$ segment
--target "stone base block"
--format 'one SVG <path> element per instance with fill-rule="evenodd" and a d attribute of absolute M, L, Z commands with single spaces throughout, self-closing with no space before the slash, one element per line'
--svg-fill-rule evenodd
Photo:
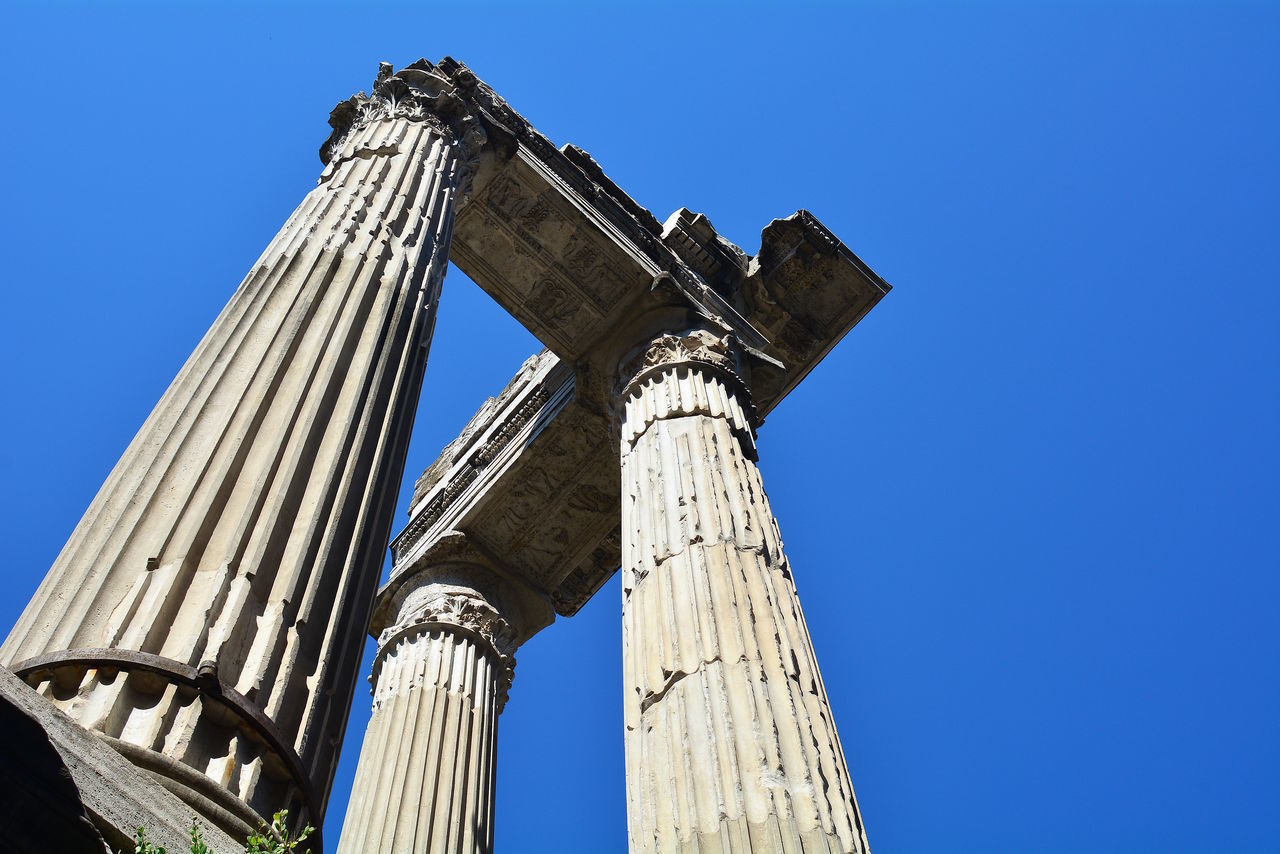
<path fill-rule="evenodd" d="M 193 809 L 90 732 L 77 724 L 6 668 L 0 666 L 0 833 L 4 834 L 6 850 L 18 852 L 94 852 L 132 851 L 134 834 L 138 826 L 145 827 L 150 840 L 172 852 L 188 851 Z M 243 850 L 243 843 L 202 821 L 205 841 L 214 852 L 233 854 Z"/>

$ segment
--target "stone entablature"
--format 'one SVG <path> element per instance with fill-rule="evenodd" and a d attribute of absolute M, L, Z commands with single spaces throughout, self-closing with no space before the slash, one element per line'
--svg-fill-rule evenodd
<path fill-rule="evenodd" d="M 558 613 L 573 615 L 619 566 L 620 533 L 616 523 L 617 491 L 615 450 L 607 436 L 616 409 L 614 388 L 602 370 L 607 357 L 589 353 L 573 373 L 553 354 L 545 353 L 528 361 L 500 396 L 480 409 L 456 439 L 419 480 L 409 523 L 392 544 L 397 565 L 431 542 L 435 532 L 463 529 L 555 600 Z M 845 263 L 839 246 L 814 219 L 803 213 L 772 223 L 763 234 L 762 253 L 744 263 L 760 282 L 782 293 L 784 284 L 800 292 L 819 290 L 831 267 Z M 774 325 L 791 339 L 765 350 L 802 359 L 784 373 L 769 359 L 752 359 L 751 391 L 761 388 L 765 396 L 754 417 L 761 420 L 836 341 L 811 333 L 817 323 L 780 314 Z M 844 335 L 844 324 L 856 322 L 883 292 L 872 290 L 831 309 L 845 312 L 832 326 Z M 679 211 L 672 219 L 688 242 L 687 220 L 709 229 L 706 219 Z M 820 292 L 805 311 L 830 323 Z M 791 326 L 802 326 L 807 337 L 799 342 Z M 731 250 L 720 248 L 720 257 L 736 257 Z M 502 441 L 518 434 L 519 442 Z M 503 450 L 518 447 L 519 455 Z"/>
<path fill-rule="evenodd" d="M 366 627 L 380 643 L 372 677 L 374 705 L 342 841 L 342 854 L 376 850 L 491 851 L 497 722 L 513 682 L 516 649 L 556 617 L 573 615 L 622 564 L 629 815 L 632 850 L 865 850 L 867 841 L 775 521 L 756 466 L 755 432 L 764 418 L 890 288 L 805 210 L 767 225 L 754 258 L 717 234 L 706 216 L 681 208 L 662 223 L 623 192 L 584 150 L 553 145 L 464 66 L 451 59 L 380 69 L 373 87 L 334 108 L 321 178 L 254 267 L 108 479 L 0 653 L 39 694 L 225 831 L 239 834 L 282 805 L 296 822 L 322 822 Z M 546 345 L 474 417 L 416 484 L 409 525 L 394 541 L 392 578 L 374 593 L 447 260 L 451 259 Z"/>
<path fill-rule="evenodd" d="M 618 188 L 587 153 L 570 144 L 558 149 L 483 83 L 461 84 L 486 122 L 496 120 L 511 131 L 517 148 L 507 161 L 496 156 L 485 167 L 484 185 L 459 214 L 451 257 L 457 265 L 562 358 L 576 362 L 594 346 L 599 335 L 616 329 L 645 309 L 643 294 L 660 281 L 668 281 L 686 304 L 735 332 L 744 349 L 758 350 L 783 365 L 787 382 L 755 389 L 757 405 L 766 411 L 889 290 L 889 286 L 810 214 L 803 211 L 766 227 L 760 251 L 753 260 L 716 234 L 705 217 L 682 209 L 663 224 Z M 469 82 L 475 75 L 448 57 L 435 68 L 441 73 Z"/>
<path fill-rule="evenodd" d="M 371 97 L 356 95 L 335 121 L 335 138 L 362 109 L 391 109 L 389 89 L 426 79 L 430 97 L 448 98 L 450 115 L 465 116 L 467 132 L 488 142 L 476 166 L 475 189 L 457 214 L 449 257 L 551 350 L 526 363 L 499 397 L 482 408 L 424 475 L 416 490 L 409 523 L 392 544 L 397 566 L 449 529 L 464 531 L 552 599 L 561 615 L 573 615 L 618 567 L 616 459 L 608 432 L 617 413 L 611 381 L 619 355 L 611 347 L 638 317 L 678 305 L 730 331 L 752 363 L 750 391 L 762 418 L 890 288 L 807 211 L 767 225 L 754 259 L 716 233 L 707 217 L 681 208 L 663 223 L 625 194 L 590 155 L 572 144 L 557 148 L 460 62 L 447 58 L 434 65 L 422 60 L 395 74 L 383 65 Z M 437 97 L 443 79 L 452 87 Z"/>
<path fill-rule="evenodd" d="M 574 372 L 548 351 L 530 359 L 501 394 L 481 407 L 460 435 L 418 481 L 409 523 L 391 544 L 397 574 L 451 531 L 464 532 L 477 547 L 500 558 L 505 568 L 554 602 L 558 613 L 568 617 L 577 611 L 616 568 L 616 545 L 610 554 L 606 540 L 616 525 L 617 481 L 607 421 L 597 409 L 583 405 L 577 396 Z"/>

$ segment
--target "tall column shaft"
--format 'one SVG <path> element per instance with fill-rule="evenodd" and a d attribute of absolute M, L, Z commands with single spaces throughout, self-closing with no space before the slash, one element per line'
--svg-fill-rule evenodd
<path fill-rule="evenodd" d="M 511 685 L 517 636 L 515 627 L 500 608 L 492 573 L 478 566 L 454 564 L 417 573 L 387 597 L 395 621 L 381 632 L 373 676 L 374 688 L 373 713 L 364 740 L 338 850 L 339 854 L 390 853 L 469 854 L 492 851 L 498 718 Z"/>
<path fill-rule="evenodd" d="M 864 852 L 867 844 L 850 779 L 780 536 L 755 461 L 751 408 L 729 342 L 703 330 L 661 338 L 623 375 L 632 378 L 624 391 L 621 433 L 623 564 L 623 628 L 627 786 L 630 847 L 633 852 L 718 851 L 791 852 Z"/>
<path fill-rule="evenodd" d="M 401 91 L 398 104 L 378 98 L 346 103 L 346 122 L 336 129 L 323 175 L 260 258 L 116 465 L 0 651 L 0 657 L 70 715 L 190 801 L 210 820 L 236 831 L 281 807 L 320 826 L 356 678 L 364 635 L 386 545 L 447 258 L 455 205 L 469 171 L 458 131 L 428 115 Z"/>

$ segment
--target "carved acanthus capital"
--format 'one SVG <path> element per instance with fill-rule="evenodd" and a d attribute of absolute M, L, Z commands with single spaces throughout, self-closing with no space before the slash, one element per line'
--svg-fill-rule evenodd
<path fill-rule="evenodd" d="M 671 367 L 697 367 L 722 376 L 733 384 L 736 392 L 742 395 L 749 395 L 742 365 L 741 353 L 731 333 L 714 331 L 706 328 L 698 328 L 679 333 L 669 333 L 660 335 L 622 361 L 618 371 L 619 392 L 624 396 L 632 392 L 643 379 Z"/>
<path fill-rule="evenodd" d="M 754 431 L 759 422 L 744 373 L 742 352 L 732 334 L 705 327 L 698 327 L 684 332 L 661 334 L 623 360 L 619 368 L 616 401 L 620 440 L 630 446 L 656 420 L 698 415 L 725 418 L 742 441 L 746 453 L 754 459 Z M 690 385 L 686 379 L 694 373 L 702 375 L 697 383 Z"/>
<path fill-rule="evenodd" d="M 379 639 L 380 643 L 403 630 L 419 624 L 442 624 L 462 628 L 482 638 L 499 658 L 505 661 L 512 658 L 517 647 L 515 631 L 499 611 L 479 591 L 445 583 L 432 583 L 409 591 L 401 605 L 399 617 L 394 625 L 384 630 Z"/>
<path fill-rule="evenodd" d="M 646 349 L 634 358 L 636 371 L 658 366 L 696 362 L 736 372 L 737 358 L 729 335 L 716 333 L 706 329 L 695 329 L 681 334 L 664 334 L 653 340 Z"/>
<path fill-rule="evenodd" d="M 468 172 L 472 171 L 487 140 L 487 135 L 480 119 L 470 103 L 452 82 L 440 73 L 426 59 L 421 59 L 394 74 L 390 63 L 381 63 L 371 94 L 359 93 L 335 106 L 328 119 L 333 131 L 320 150 L 321 160 L 327 165 L 354 132 L 374 122 L 391 119 L 404 119 L 429 123 L 452 139 L 458 150 L 459 159 L 468 165 Z"/>
<path fill-rule="evenodd" d="M 505 707 L 513 681 L 516 662 L 517 632 L 493 603 L 476 589 L 455 583 L 422 579 L 422 583 L 405 585 L 396 596 L 399 603 L 397 619 L 378 634 L 378 648 L 370 678 L 376 697 L 381 669 L 385 658 L 399 641 L 443 628 L 468 638 L 479 646 L 482 652 L 492 658 L 497 674 L 497 707 L 500 712 Z"/>
<path fill-rule="evenodd" d="M 383 662 L 408 640 L 420 643 L 424 636 L 437 636 L 442 631 L 474 645 L 478 652 L 494 664 L 498 710 L 504 708 L 514 676 L 515 652 L 521 642 L 553 620 L 553 611 L 543 595 L 534 595 L 486 559 L 465 534 L 455 531 L 443 535 L 408 567 L 397 569 L 379 594 L 370 629 L 379 642 L 371 679 L 376 698 Z"/>

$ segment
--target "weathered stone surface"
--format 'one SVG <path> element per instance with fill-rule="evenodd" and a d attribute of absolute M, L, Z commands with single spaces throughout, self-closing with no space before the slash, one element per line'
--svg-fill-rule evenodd
<path fill-rule="evenodd" d="M 419 480 L 408 525 L 392 546 L 398 563 L 430 544 L 438 532 L 455 529 L 465 531 L 554 598 L 559 613 L 572 616 L 619 566 L 620 533 L 609 504 L 617 497 L 616 460 L 607 437 L 616 406 L 610 380 L 620 341 L 626 341 L 635 318 L 619 318 L 619 327 L 601 339 L 572 372 L 554 354 L 544 353 L 524 366 L 500 397 L 482 406 L 461 434 Z M 751 259 L 715 233 L 706 218 L 681 209 L 669 219 L 662 238 L 686 256 L 725 293 L 742 303 L 769 333 L 749 381 L 762 418 L 889 289 L 805 211 L 771 224 L 763 232 L 761 253 Z M 680 304 L 682 293 L 658 290 L 630 307 L 642 317 L 662 302 Z M 518 444 L 508 445 L 501 440 L 525 429 L 529 435 Z M 499 445 L 509 451 L 497 460 Z"/>
<path fill-rule="evenodd" d="M 424 628 L 416 634 L 400 636 L 383 655 L 370 719 L 338 848 L 339 854 L 492 851 L 497 710 L 501 665 L 472 635 L 442 627 Z"/>
<path fill-rule="evenodd" d="M 778 363 L 780 370 L 755 377 L 753 392 L 759 410 L 767 413 L 890 288 L 807 211 L 773 223 L 763 231 L 761 249 L 753 260 L 714 231 L 706 217 L 681 209 L 663 224 L 623 192 L 587 153 L 570 144 L 558 149 L 461 63 L 447 57 L 434 68 L 457 84 L 492 137 L 503 137 L 502 149 L 478 168 L 484 183 L 459 213 L 451 259 L 563 360 L 581 367 L 613 336 L 648 311 L 677 302 L 733 331 L 742 345 Z"/>
<path fill-rule="evenodd" d="M 674 325 L 704 317 L 733 332 L 740 344 L 756 355 L 749 383 L 760 416 L 766 415 L 890 288 L 807 211 L 769 224 L 754 259 L 716 233 L 707 217 L 681 208 L 663 224 L 619 189 L 588 154 L 572 145 L 558 149 L 459 62 L 446 58 L 434 68 L 454 81 L 493 138 L 504 137 L 502 148 L 479 167 L 483 185 L 459 211 L 450 258 L 547 345 L 556 356 L 542 355 L 537 381 L 525 366 L 500 399 L 521 396 L 516 406 L 485 405 L 420 481 L 409 523 L 392 546 L 398 564 L 427 546 L 444 530 L 462 530 L 554 599 L 559 614 L 573 615 L 619 566 L 616 460 L 609 434 L 617 409 L 613 380 L 620 352 L 655 331 L 635 328 L 644 319 L 680 306 Z M 499 460 L 460 448 L 523 428 L 533 408 L 539 409 L 528 438 Z"/>
<path fill-rule="evenodd" d="M 618 481 L 607 418 L 594 407 L 584 406 L 577 396 L 574 373 L 551 353 L 546 351 L 528 360 L 505 390 L 482 406 L 463 431 L 417 482 L 410 522 L 392 544 L 397 574 L 451 532 L 464 532 L 475 546 L 498 558 L 504 568 L 553 601 L 561 614 L 573 614 L 617 568 L 616 551 L 595 555 L 617 523 Z"/>
<path fill-rule="evenodd" d="M 628 791 L 632 850 L 865 851 L 866 838 L 779 537 L 754 464 L 754 430 L 765 416 L 890 288 L 806 211 L 768 225 L 754 259 L 717 234 L 706 216 L 681 209 L 662 224 L 621 191 L 586 153 L 569 145 L 559 151 L 463 67 L 447 59 L 438 70 L 467 78 L 465 90 L 488 125 L 511 132 L 514 155 L 489 161 L 484 188 L 461 211 L 453 246 L 454 260 L 552 350 L 528 362 L 500 397 L 487 403 L 419 482 L 409 525 L 394 543 L 397 572 L 454 530 L 464 531 L 569 616 L 582 606 L 622 561 L 628 701 Z M 615 442 L 622 446 L 621 525 L 607 502 L 616 495 Z M 621 398 L 614 378 L 620 375 L 631 383 Z"/>
<path fill-rule="evenodd" d="M 402 567 L 380 594 L 373 625 L 380 642 L 373 673 L 373 713 L 366 733 L 339 848 L 340 854 L 369 852 L 492 852 L 498 718 L 513 680 L 516 647 L 551 621 L 553 614 L 546 599 L 490 562 L 461 534 L 449 533 L 410 566 Z"/>
<path fill-rule="evenodd" d="M 628 687 L 628 788 L 634 849 L 865 850 L 865 837 L 780 542 L 754 463 L 753 429 L 889 288 L 806 211 L 768 225 L 754 259 L 717 234 L 706 217 L 681 208 L 663 224 L 621 191 L 582 149 L 554 146 L 459 62 L 381 68 L 371 95 L 358 94 L 333 110 L 323 177 L 259 261 L 116 467 L 0 653 L 49 700 L 218 825 L 238 834 L 282 804 L 299 821 L 321 822 L 353 686 L 447 255 L 547 345 L 420 478 L 408 528 L 395 540 L 393 577 L 376 598 L 375 716 L 367 734 L 342 850 L 487 850 L 492 844 L 495 725 L 512 678 L 515 648 L 554 617 L 577 611 L 622 562 Z"/>
<path fill-rule="evenodd" d="M 486 135 L 447 80 L 416 67 L 393 77 L 384 67 L 372 97 L 359 96 L 335 110 L 323 176 L 264 253 L 124 454 L 3 647 L 0 657 L 80 724 L 93 730 L 237 835 L 284 806 L 294 819 L 320 826 L 350 703 L 418 395 L 458 199 L 465 191 Z"/>
<path fill-rule="evenodd" d="M 620 440 L 622 475 L 624 704 L 630 849 L 636 851 L 863 852 L 868 848 L 851 782 L 781 541 L 755 462 L 754 431 L 740 360 L 729 339 L 704 329 L 661 337 L 628 367 Z"/>
<path fill-rule="evenodd" d="M 188 850 L 193 813 L 190 807 L 31 689 L 6 668 L 0 666 L 0 717 L 4 719 L 6 736 L 0 743 L 0 776 L 12 780 L 0 809 L 4 814 L 5 850 L 20 852 L 64 852 L 132 850 L 134 831 L 144 826 L 149 839 L 173 852 Z M 203 828 L 206 843 L 217 852 L 235 852 L 244 846 L 207 823 Z"/>

